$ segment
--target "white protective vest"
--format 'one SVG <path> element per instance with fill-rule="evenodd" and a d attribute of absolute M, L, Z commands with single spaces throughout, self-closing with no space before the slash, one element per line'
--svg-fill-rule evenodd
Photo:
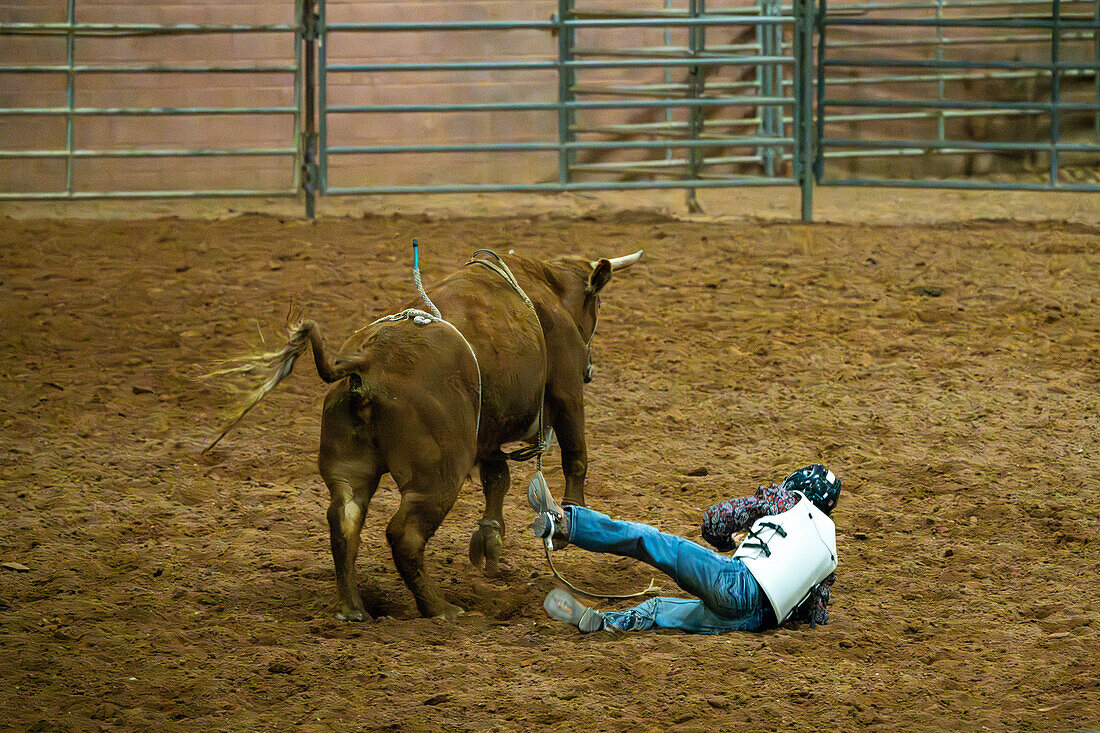
<path fill-rule="evenodd" d="M 801 492 L 793 492 L 803 497 L 793 508 L 778 515 L 762 517 L 754 523 L 749 535 L 734 554 L 748 569 L 764 591 L 771 604 L 778 622 L 782 623 L 796 606 L 805 600 L 813 586 L 825 579 L 834 571 L 838 564 L 835 540 L 835 526 L 829 516 L 822 512 Z"/>

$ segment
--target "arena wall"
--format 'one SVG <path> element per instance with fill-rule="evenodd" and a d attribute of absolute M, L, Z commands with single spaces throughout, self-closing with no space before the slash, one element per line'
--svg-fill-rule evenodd
<path fill-rule="evenodd" d="M 295 104 L 293 73 L 242 74 L 128 73 L 79 75 L 75 106 L 118 107 L 283 107 Z M 185 148 L 278 148 L 295 144 L 292 114 L 222 115 L 77 117 L 73 130 L 75 148 L 102 150 Z M 209 158 L 159 159 L 77 159 L 73 174 L 80 188 L 106 190 L 186 188 L 290 187 L 296 166 L 290 157 L 241 157 L 228 167 Z M 332 103 L 455 102 L 477 99 L 553 101 L 558 87 L 553 73 L 505 74 L 490 71 L 467 74 L 433 72 L 383 75 L 333 75 L 328 94 Z M 294 63 L 294 34 L 240 33 L 76 39 L 76 63 L 119 64 L 131 63 L 288 65 Z M 518 58 L 556 56 L 557 41 L 548 34 L 399 34 L 334 34 L 328 49 L 329 63 L 393 62 L 440 59 L 461 61 L 513 55 Z M 517 113 L 493 117 L 463 115 L 439 116 L 413 123 L 407 115 L 374 116 L 366 126 L 363 119 L 334 116 L 332 134 L 346 144 L 395 143 L 413 138 L 424 145 L 459 140 L 556 138 L 556 115 Z M 191 2 L 114 2 L 77 0 L 76 21 L 82 23 L 225 24 L 257 25 L 294 23 L 294 1 L 198 0 Z M 327 1 L 328 22 L 413 22 L 531 18 L 545 20 L 557 9 L 557 2 L 449 1 Z M 66 116 L 0 116 L 0 149 L 66 149 Z M 66 73 L 7 74 L 0 88 L 0 107 L 66 107 Z M 0 172 L 0 191 L 49 191 L 65 183 L 65 160 L 20 159 Z M 0 48 L 0 64 L 66 64 L 66 37 L 6 37 Z M 386 175 L 407 180 L 478 176 L 476 161 L 437 161 L 430 172 L 415 160 L 388 160 Z M 38 0 L 0 2 L 0 21 L 7 23 L 66 23 L 65 3 Z M 555 171 L 553 158 L 542 156 L 548 174 Z"/>
<path fill-rule="evenodd" d="M 73 118 L 73 144 L 76 150 L 282 150 L 281 154 L 185 157 L 80 157 L 72 162 L 76 190 L 294 189 L 296 181 L 294 110 L 298 104 L 292 71 L 273 73 L 79 73 L 74 106 L 105 108 L 282 107 L 284 113 L 172 115 L 86 115 Z M 332 105 L 555 102 L 557 95 L 557 71 L 418 71 L 329 74 L 327 100 Z M 454 114 L 329 114 L 328 143 L 344 146 L 556 141 L 558 118 L 553 109 Z M 544 30 L 373 33 L 333 32 L 324 48 L 329 64 L 556 59 L 558 38 Z M 488 156 L 475 153 L 334 156 L 329 167 L 330 181 L 362 186 L 495 182 L 538 183 L 557 179 L 557 155 L 552 150 Z M 295 56 L 293 31 L 272 33 L 190 34 L 76 38 L 76 63 L 292 66 Z M 186 2 L 76 0 L 76 22 L 223 25 L 291 25 L 296 21 L 294 0 L 197 0 Z M 327 22 L 417 22 L 477 20 L 547 20 L 559 9 L 556 0 L 455 0 L 451 1 L 326 0 Z M 853 159 L 842 164 L 855 171 L 934 176 L 1044 171 L 1042 156 L 971 154 Z M 67 117 L 0 114 L 0 150 L 66 150 Z M 944 123 L 950 139 L 1039 141 L 1051 135 L 1045 116 L 1026 117 L 961 117 Z M 0 107 L 67 107 L 66 73 L 9 73 L 0 73 Z M 65 190 L 65 157 L 12 158 L 0 171 L 0 192 Z M 1050 83 L 1029 79 L 950 82 L 944 90 L 953 98 L 980 100 L 1043 100 Z M 3 36 L 0 64 L 66 64 L 66 37 Z M 938 121 L 930 117 L 919 121 L 893 120 L 838 126 L 835 137 L 886 139 L 933 135 Z M 890 28 L 857 29 L 838 33 L 832 40 L 866 44 L 865 57 L 928 58 L 929 46 L 883 44 Z M 7 23 L 65 23 L 67 3 L 42 0 L 0 1 L 0 21 Z M 654 46 L 663 43 L 663 31 L 633 29 L 625 31 L 578 32 L 578 45 Z M 1061 139 L 1100 142 L 1096 112 L 1062 116 Z M 1066 99 L 1088 102 L 1096 96 L 1095 73 L 1062 79 Z M 1005 53 L 1004 45 L 951 45 L 949 52 L 966 59 Z M 597 81 L 658 81 L 651 70 L 602 71 Z M 882 98 L 915 93 L 886 84 L 843 90 Z M 1050 53 L 1041 40 L 1015 48 L 1015 56 L 1026 60 Z M 1092 37 L 1064 42 L 1071 53 L 1089 55 L 1095 47 L 1095 31 Z M 751 43 L 752 29 L 735 38 L 713 32 L 707 43 Z M 643 111 L 615 121 L 631 123 L 653 122 L 653 114 Z M 600 7 L 639 8 L 639 2 L 605 0 Z M 722 8 L 756 8 L 756 2 L 735 0 Z M 595 127 L 611 117 L 595 113 L 585 121 Z M 663 0 L 640 4 L 653 11 L 665 7 Z M 1064 12 L 1085 7 L 1088 3 L 1066 2 Z M 1082 164 L 1096 166 L 1093 154 Z"/>

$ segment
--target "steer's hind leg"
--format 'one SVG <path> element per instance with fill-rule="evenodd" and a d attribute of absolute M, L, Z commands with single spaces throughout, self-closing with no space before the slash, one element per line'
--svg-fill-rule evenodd
<path fill-rule="evenodd" d="M 399 485 L 401 496 L 400 506 L 388 524 L 386 534 L 397 569 L 415 598 L 419 612 L 426 617 L 443 617 L 453 622 L 464 610 L 446 601 L 436 584 L 424 569 L 424 550 L 427 542 L 434 534 L 456 499 L 461 480 L 447 481 L 437 476 L 433 482 L 421 474 L 405 484 Z"/>
<path fill-rule="evenodd" d="M 330 491 L 330 503 L 327 513 L 330 535 L 330 541 L 336 576 L 340 607 L 336 615 L 340 620 L 359 621 L 365 618 L 365 610 L 358 588 L 355 566 L 360 542 L 360 535 L 369 503 L 378 485 L 380 477 L 377 473 L 356 471 L 351 465 L 326 463 L 323 458 L 320 463 L 322 475 Z"/>
<path fill-rule="evenodd" d="M 479 567 L 483 559 L 485 575 L 495 575 L 499 569 L 499 562 L 502 552 L 502 539 L 505 533 L 505 525 L 503 515 L 503 501 L 510 484 L 510 474 L 506 459 L 502 455 L 500 458 L 486 459 L 479 464 L 480 477 L 486 502 L 483 517 L 478 523 L 478 528 L 472 536 L 469 548 L 469 557 L 472 564 Z"/>

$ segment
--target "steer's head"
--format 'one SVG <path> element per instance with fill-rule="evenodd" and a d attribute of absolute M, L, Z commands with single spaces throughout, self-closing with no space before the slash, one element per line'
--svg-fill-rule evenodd
<path fill-rule="evenodd" d="M 592 379 L 591 342 L 596 329 L 600 305 L 600 292 L 612 277 L 612 273 L 626 269 L 634 264 L 641 258 L 644 251 L 640 250 L 632 254 L 615 258 L 603 258 L 592 261 L 573 256 L 561 257 L 548 263 L 551 274 L 551 284 L 557 292 L 562 304 L 571 317 L 586 350 L 586 363 L 584 381 L 588 384 Z"/>

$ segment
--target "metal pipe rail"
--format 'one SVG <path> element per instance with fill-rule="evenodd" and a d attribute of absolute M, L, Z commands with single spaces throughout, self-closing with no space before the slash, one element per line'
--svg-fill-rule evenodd
<path fill-rule="evenodd" d="M 746 136 L 732 138 L 726 137 L 707 139 L 680 139 L 672 142 L 662 141 L 633 140 L 619 142 L 597 141 L 559 143 L 545 142 L 482 143 L 470 144 L 342 146 L 333 146 L 328 149 L 330 153 L 385 153 L 480 152 L 556 151 L 562 148 L 569 150 L 615 150 L 637 148 L 690 148 L 713 147 L 717 144 L 725 146 L 754 146 L 775 144 L 775 138 Z"/>
<path fill-rule="evenodd" d="M 627 189 L 735 185 L 767 179 L 780 186 L 802 183 L 795 175 L 778 175 L 774 166 L 795 158 L 794 150 L 811 142 L 795 140 L 794 127 L 761 126 L 761 109 L 779 110 L 796 106 L 794 85 L 762 87 L 758 80 L 736 81 L 719 75 L 739 68 L 756 77 L 760 68 L 794 68 L 794 53 L 777 53 L 775 44 L 732 42 L 708 43 L 703 34 L 717 30 L 776 29 L 775 38 L 798 21 L 809 27 L 809 15 L 801 19 L 755 8 L 740 8 L 719 14 L 704 11 L 702 0 L 694 0 L 681 12 L 602 12 L 577 8 L 571 0 L 560 0 L 558 14 L 548 21 L 328 23 L 322 5 L 318 31 L 329 40 L 320 57 L 319 175 L 323 191 L 334 194 Z M 550 73 L 558 77 L 558 98 L 552 101 L 467 101 L 368 103 L 329 99 L 331 85 L 352 75 L 409 73 L 464 74 L 485 72 L 504 78 L 514 74 Z M 557 155 L 558 178 L 531 182 L 444 184 L 337 182 L 341 162 L 346 177 L 348 156 L 411 156 L 424 154 L 471 155 L 480 161 L 501 154 Z M 541 57 L 499 58 L 491 60 L 339 61 L 326 58 L 341 34 L 445 33 L 544 33 L 558 39 L 556 48 L 548 45 Z M 557 138 L 492 140 L 335 142 L 334 126 L 364 114 L 379 120 L 398 114 L 435 115 L 543 113 L 557 117 Z M 610 29 L 664 30 L 667 42 L 650 46 L 577 42 L 579 33 L 604 34 Z M 750 173 L 764 157 L 773 162 L 765 176 Z M 686 34 L 688 44 L 670 43 L 670 33 Z M 725 119 L 708 122 L 708 111 L 722 112 Z M 745 109 L 745 119 L 728 116 L 730 109 Z M 642 155 L 642 159 L 616 160 L 619 153 Z M 669 73 L 685 74 L 688 80 L 671 83 Z M 663 85 L 643 76 L 665 73 Z M 614 75 L 629 72 L 632 83 L 624 83 Z M 730 151 L 757 149 L 756 154 L 730 155 Z M 734 168 L 747 166 L 748 173 L 735 173 Z"/>
<path fill-rule="evenodd" d="M 816 178 L 820 185 L 892 185 L 961 188 L 1012 188 L 1017 182 L 1003 179 L 1014 176 L 1023 190 L 1100 190 L 1100 178 L 1094 183 L 1065 180 L 1063 162 L 1070 153 L 1096 168 L 1100 159 L 1100 2 L 1086 12 L 1062 12 L 1067 7 L 1081 8 L 1085 3 L 1068 0 L 1042 3 L 1029 0 L 939 0 L 924 2 L 844 4 L 836 15 L 822 1 L 818 21 Z M 904 158 L 973 160 L 974 155 L 984 155 L 988 161 L 1002 160 L 1009 168 L 994 178 L 949 173 L 933 181 L 926 165 L 912 180 L 895 166 L 876 166 L 874 160 Z M 879 28 L 910 30 L 899 39 L 831 38 L 830 34 Z M 995 139 L 964 139 L 975 130 L 989 129 L 1012 117 L 1029 120 L 1030 127 L 1009 127 Z M 1081 133 L 1080 114 L 1093 117 L 1093 142 L 1061 140 L 1072 121 Z M 1046 181 L 1036 184 L 1027 168 L 1044 157 L 1047 161 Z M 860 165 L 894 175 L 845 175 L 855 161 L 867 161 Z M 966 84 L 974 85 L 966 98 L 950 93 Z M 933 137 L 916 124 L 920 119 L 936 126 Z M 1028 139 L 1045 129 L 1049 130 L 1049 140 Z M 880 128 L 862 135 L 858 132 L 871 123 Z M 1079 89 L 1071 93 L 1064 84 L 1076 80 Z M 1033 48 L 1030 54 L 1018 55 L 1021 46 Z M 879 17 L 888 12 L 902 13 L 902 17 Z M 881 56 L 869 56 L 877 49 L 886 49 Z M 1082 87 L 1094 79 L 1091 93 Z M 830 75 L 833 70 L 845 71 L 845 76 Z M 913 16 L 924 11 L 935 17 Z M 935 86 L 931 97 L 923 90 Z M 893 50 L 906 49 L 900 58 Z"/>
<path fill-rule="evenodd" d="M 243 25 L 239 24 L 208 24 L 86 23 L 77 21 L 77 0 L 66 0 L 66 23 L 0 23 L 0 37 L 57 38 L 65 40 L 65 63 L 20 63 L 0 64 L 0 75 L 15 74 L 65 75 L 65 105 L 0 107 L 0 119 L 22 118 L 46 120 L 64 118 L 64 146 L 51 148 L 33 147 L 0 149 L 0 160 L 56 160 L 65 162 L 63 178 L 48 190 L 0 190 L 0 200 L 29 199 L 71 199 L 277 195 L 296 196 L 300 191 L 298 132 L 301 128 L 302 86 L 301 23 Z M 82 79 L 94 76 L 144 74 L 209 74 L 292 75 L 293 83 L 286 87 L 294 102 L 286 105 L 158 106 L 78 106 L 76 102 Z M 77 145 L 78 121 L 91 118 L 237 116 L 284 116 L 292 120 L 293 132 L 284 146 L 171 147 L 165 146 L 110 149 Z M 287 161 L 288 186 L 282 187 L 229 187 L 214 189 L 145 190 L 141 191 L 93 188 L 82 182 L 74 165 L 75 161 L 202 158 L 209 159 L 231 159 L 260 157 L 282 158 Z M 86 39 L 116 39 L 230 35 L 273 34 L 289 36 L 293 45 L 287 49 L 288 63 L 255 64 L 189 63 L 77 63 L 78 43 Z"/>
<path fill-rule="evenodd" d="M 533 70 L 638 68 L 669 67 L 687 67 L 793 63 L 793 57 L 775 56 L 700 56 L 690 58 L 634 59 L 603 61 L 535 61 L 529 62 L 507 61 L 409 63 L 334 64 L 327 68 L 327 72 L 382 72 L 465 71 L 488 70 L 496 71 Z"/>
<path fill-rule="evenodd" d="M 578 0 L 558 0 L 558 13 L 548 20 L 328 23 L 325 0 L 294 0 L 293 22 L 269 24 L 77 23 L 77 0 L 66 0 L 66 22 L 0 24 L 0 38 L 54 39 L 64 50 L 51 60 L 0 57 L 0 74 L 64 78 L 63 101 L 28 97 L 0 109 L 0 125 L 63 125 L 56 144 L 0 141 L 0 160 L 60 170 L 48 190 L 0 190 L 0 200 L 283 195 L 304 195 L 307 217 L 313 214 L 315 195 L 685 189 L 691 206 L 696 188 L 799 185 L 804 219 L 811 218 L 814 185 L 1098 191 L 1100 184 L 1079 176 L 1084 167 L 1100 170 L 1100 0 L 792 0 L 669 1 L 656 10 L 576 7 Z M 287 53 L 264 63 L 247 60 L 123 61 L 79 58 L 83 44 L 124 39 L 254 36 L 287 36 Z M 235 79 L 287 80 L 285 99 L 202 100 L 200 105 L 146 104 L 117 95 L 89 103 L 112 76 L 197 79 L 226 74 Z M 286 141 L 245 136 L 235 145 L 226 136 L 183 142 L 159 139 L 115 146 L 83 140 L 94 124 L 185 119 L 287 122 Z M 88 184 L 83 174 L 94 165 L 134 166 L 144 160 L 202 160 L 220 172 L 212 190 L 171 189 L 158 183 L 145 192 Z M 452 37 L 456 34 L 489 35 L 485 48 L 514 50 L 499 58 L 406 52 L 392 39 Z M 233 162 L 284 171 L 290 185 L 232 186 Z M 421 102 L 398 83 L 373 96 L 374 81 L 413 78 L 437 86 Z M 359 42 L 340 57 L 340 41 L 364 36 L 395 50 L 363 53 Z M 975 161 L 1005 168 L 979 177 Z M 507 44 L 518 33 L 535 40 Z M 478 166 L 467 182 L 453 179 Z"/>
<path fill-rule="evenodd" d="M 181 24 L 171 25 L 116 23 L 77 23 L 74 19 L 64 23 L 8 23 L 0 24 L 0 35 L 57 36 L 131 37 L 136 36 L 216 34 L 233 33 L 266 33 L 295 31 L 298 26 L 287 24 L 259 25 L 203 25 Z M 74 16 L 75 2 L 70 5 L 70 19 Z"/>
<path fill-rule="evenodd" d="M 947 4 L 942 0 L 906 0 L 902 2 L 877 2 L 872 0 L 867 2 L 850 2 L 836 6 L 828 12 L 835 17 L 842 17 L 871 12 L 926 10 L 934 12 L 938 10 L 963 8 L 974 9 L 997 7 L 1011 8 L 1016 7 L 1048 7 L 1051 0 L 955 0 Z M 1019 12 L 1013 12 L 1012 16 L 1018 16 Z"/>
<path fill-rule="evenodd" d="M 626 109 L 662 109 L 696 107 L 721 107 L 751 104 L 792 105 L 792 99 L 781 97 L 740 96 L 710 99 L 704 98 L 667 98 L 655 100 L 592 101 L 588 102 L 578 101 L 563 103 L 495 103 L 396 105 L 331 105 L 327 111 L 331 113 L 359 113 L 428 112 L 501 111 L 543 111 L 563 109 L 575 110 Z"/>

